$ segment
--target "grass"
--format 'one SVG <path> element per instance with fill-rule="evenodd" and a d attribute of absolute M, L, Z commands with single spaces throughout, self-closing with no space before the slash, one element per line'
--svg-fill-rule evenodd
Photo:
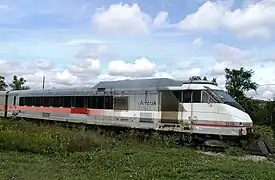
<path fill-rule="evenodd" d="M 255 125 L 253 128 L 254 131 L 256 135 L 263 137 L 269 140 L 274 141 L 274 133 L 271 126 L 265 126 Z"/>
<path fill-rule="evenodd" d="M 44 126 L 40 126 L 24 121 L 16 121 L 2 120 L 0 123 L 0 179 L 38 179 L 42 180 L 55 179 L 79 179 L 83 180 L 88 179 L 164 179 L 251 179 L 274 179 L 275 175 L 274 166 L 264 162 L 241 161 L 235 158 L 229 157 L 216 157 L 200 154 L 189 149 L 175 147 L 172 139 L 167 143 L 160 141 L 160 137 L 156 135 L 146 139 L 146 141 L 138 141 L 137 135 L 133 133 L 129 133 L 118 136 L 108 135 L 104 133 L 97 131 L 82 132 L 76 129 L 72 130 L 49 125 Z"/>

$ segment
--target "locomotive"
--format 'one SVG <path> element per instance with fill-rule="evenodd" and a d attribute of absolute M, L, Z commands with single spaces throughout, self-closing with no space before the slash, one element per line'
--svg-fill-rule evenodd
<path fill-rule="evenodd" d="M 15 113 L 17 117 L 32 119 L 37 119 L 93 125 L 130 128 L 146 130 L 153 130 L 165 132 L 175 132 L 194 137 L 206 139 L 217 139 L 236 138 L 243 139 L 250 133 L 253 126 L 253 123 L 250 117 L 239 103 L 226 92 L 211 82 L 201 80 L 183 81 L 165 78 L 155 78 L 151 79 L 142 79 L 111 81 L 102 81 L 92 87 L 88 87 L 57 89 L 39 89 L 27 90 L 5 91 L 0 92 L 0 117 L 12 117 Z"/>

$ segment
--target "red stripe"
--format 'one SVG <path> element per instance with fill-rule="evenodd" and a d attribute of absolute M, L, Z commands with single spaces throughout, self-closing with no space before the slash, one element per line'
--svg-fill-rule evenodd
<path fill-rule="evenodd" d="M 226 125 L 214 124 L 205 124 L 195 123 L 191 125 L 195 126 L 199 126 L 214 127 L 220 127 L 235 128 L 243 128 L 244 127 L 249 128 L 252 126 L 241 126 L 233 125 L 235 126 L 230 125 Z"/>
<path fill-rule="evenodd" d="M 20 106 L 9 106 L 8 109 L 8 111 L 25 111 L 38 112 L 55 113 L 71 113 L 71 108 L 64 108 L 56 107 L 58 108 L 54 107 L 36 107 Z"/>
<path fill-rule="evenodd" d="M 0 110 L 4 110 L 3 111 L 5 110 L 5 106 L 4 105 L 0 105 Z"/>
<path fill-rule="evenodd" d="M 8 111 L 20 111 L 18 110 L 24 111 L 39 112 L 56 113 L 64 113 L 71 114 L 69 113 L 76 114 L 99 115 L 103 115 L 104 110 L 102 109 L 89 109 L 89 110 L 86 108 L 71 108 L 53 107 L 44 107 L 26 106 L 8 106 Z M 4 107 L 3 105 L 3 109 L 4 111 Z"/>
<path fill-rule="evenodd" d="M 8 111 L 19 111 L 17 110 L 26 111 L 40 112 L 55 113 L 64 113 L 71 114 L 69 113 L 76 114 L 86 114 L 90 116 L 103 116 L 104 114 L 104 110 L 102 109 L 96 109 L 78 108 L 69 108 L 51 107 L 39 107 L 21 106 L 8 106 Z M 251 126 L 230 125 L 212 124 L 194 123 L 191 125 L 195 126 L 214 127 L 234 128 L 241 128 L 245 127 L 247 128 L 251 128 Z M 3 111 L 5 106 L 0 106 L 0 111 L 3 107 Z"/>
<path fill-rule="evenodd" d="M 87 108 L 71 108 L 71 113 L 74 114 L 88 114 Z"/>
<path fill-rule="evenodd" d="M 88 109 L 88 116 L 103 116 L 104 114 L 104 109 Z"/>

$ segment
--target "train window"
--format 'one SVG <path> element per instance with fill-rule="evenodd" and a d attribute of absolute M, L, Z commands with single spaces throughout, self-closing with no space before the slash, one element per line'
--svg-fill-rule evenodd
<path fill-rule="evenodd" d="M 113 109 L 113 96 L 105 96 L 105 104 L 104 108 L 107 109 Z"/>
<path fill-rule="evenodd" d="M 209 97 L 210 97 L 207 93 L 203 91 L 202 94 L 202 103 L 208 103 L 209 101 Z"/>
<path fill-rule="evenodd" d="M 195 103 L 200 103 L 201 101 L 201 91 L 199 90 L 184 90 L 183 93 L 183 103 L 191 103 L 191 98 L 192 92 L 193 94 L 193 100 L 192 102 Z"/>
<path fill-rule="evenodd" d="M 114 100 L 114 109 L 117 110 L 128 110 L 128 97 L 115 97 Z"/>
<path fill-rule="evenodd" d="M 203 91 L 202 98 L 202 102 L 205 103 L 216 103 L 216 100 L 208 94 L 207 93 Z"/>
<path fill-rule="evenodd" d="M 28 106 L 32 106 L 33 104 L 33 97 L 26 97 L 25 100 L 25 105 Z"/>
<path fill-rule="evenodd" d="M 54 96 L 52 100 L 52 106 L 55 107 L 63 107 L 63 97 L 59 96 Z"/>
<path fill-rule="evenodd" d="M 191 103 L 191 95 L 192 91 L 188 90 L 184 90 L 183 93 L 183 103 Z"/>
<path fill-rule="evenodd" d="M 193 93 L 193 103 L 200 103 L 201 101 L 201 91 L 199 90 L 194 90 Z"/>
<path fill-rule="evenodd" d="M 34 97 L 33 99 L 34 103 L 33 101 L 34 106 L 42 106 L 41 98 L 42 99 L 41 97 Z"/>
<path fill-rule="evenodd" d="M 182 91 L 180 90 L 174 90 L 176 91 L 172 91 L 172 92 L 179 102 L 182 102 Z"/>
<path fill-rule="evenodd" d="M 73 102 L 75 103 L 73 103 L 74 107 L 82 108 L 85 107 L 85 97 L 83 96 L 76 96 L 75 95 L 74 100 Z"/>
<path fill-rule="evenodd" d="M 216 103 L 217 102 L 214 98 L 210 96 L 209 103 Z"/>
<path fill-rule="evenodd" d="M 71 100 L 72 102 L 72 97 L 70 96 L 64 96 L 63 99 L 63 107 L 69 108 L 69 106 L 70 108 L 72 103 Z"/>
<path fill-rule="evenodd" d="M 104 100 L 104 96 L 98 96 L 97 99 L 98 97 L 97 104 L 97 109 L 104 109 L 105 101 Z"/>
<path fill-rule="evenodd" d="M 13 102 L 13 106 L 17 105 L 16 104 L 16 96 L 14 96 Z"/>
<path fill-rule="evenodd" d="M 52 98 L 50 97 L 43 97 L 41 98 L 42 100 L 42 106 L 47 107 L 52 106 Z"/>
<path fill-rule="evenodd" d="M 25 97 L 20 97 L 19 100 L 19 106 L 24 106 L 25 104 Z"/>
<path fill-rule="evenodd" d="M 88 99 L 88 108 L 99 109 L 113 109 L 113 97 L 111 96 L 89 96 Z"/>
<path fill-rule="evenodd" d="M 97 102 L 97 98 L 94 96 L 89 96 L 88 99 L 88 108 L 96 109 Z"/>

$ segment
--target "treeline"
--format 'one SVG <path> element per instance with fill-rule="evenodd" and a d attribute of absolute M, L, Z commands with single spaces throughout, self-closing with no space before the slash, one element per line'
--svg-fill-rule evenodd
<path fill-rule="evenodd" d="M 9 87 L 13 90 L 26 90 L 31 88 L 29 86 L 25 86 L 25 84 L 27 81 L 22 77 L 18 78 L 17 75 L 14 75 L 11 83 L 7 84 L 5 80 L 6 80 L 4 76 L 0 76 L 0 91 L 4 91 Z"/>
<path fill-rule="evenodd" d="M 271 120 L 275 118 L 275 104 L 273 100 L 267 100 L 269 101 L 255 99 L 250 97 L 247 97 L 246 94 L 248 91 L 252 90 L 256 92 L 259 86 L 257 83 L 252 81 L 252 79 L 254 72 L 253 70 L 247 70 L 242 67 L 239 69 L 230 69 L 226 68 L 224 71 L 226 80 L 225 86 L 226 90 L 234 99 L 240 103 L 253 120 L 254 124 L 275 124 L 275 120 Z M 7 84 L 4 77 L 0 75 L 0 91 L 6 90 L 9 86 L 13 90 L 20 90 L 29 89 L 29 87 L 25 86 L 26 80 L 22 77 L 19 78 L 14 74 L 11 84 Z M 194 76 L 189 78 L 191 80 L 208 80 L 207 77 Z M 215 84 L 218 85 L 215 77 L 210 81 Z"/>

